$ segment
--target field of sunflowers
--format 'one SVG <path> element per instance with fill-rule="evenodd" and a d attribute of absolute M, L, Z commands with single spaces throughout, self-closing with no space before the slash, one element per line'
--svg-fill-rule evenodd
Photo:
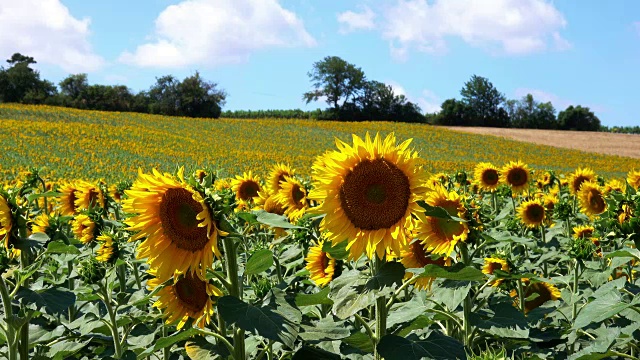
<path fill-rule="evenodd" d="M 492 144 L 493 138 L 458 134 L 425 126 L 384 123 L 346 124 L 304 121 L 195 120 L 4 105 L 0 107 L 3 151 L 0 199 L 0 358 L 15 359 L 479 359 L 640 359 L 640 250 L 640 175 L 630 159 L 607 157 L 505 141 L 509 145 Z M 267 135 L 262 141 L 249 126 Z"/>

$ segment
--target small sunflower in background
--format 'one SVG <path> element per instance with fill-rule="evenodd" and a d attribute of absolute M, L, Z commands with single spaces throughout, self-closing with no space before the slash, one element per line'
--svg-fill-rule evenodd
<path fill-rule="evenodd" d="M 96 252 L 96 260 L 107 263 L 112 262 L 117 258 L 118 254 L 118 249 L 117 242 L 115 242 L 113 234 L 107 233 L 103 233 L 96 238 L 96 239 L 100 245 Z"/>
<path fill-rule="evenodd" d="M 500 179 L 501 183 L 506 184 L 510 186 L 513 194 L 518 194 L 523 192 L 529 188 L 530 175 L 528 166 L 520 161 L 513 162 L 512 161 L 505 165 L 504 165 L 500 172 Z"/>
<path fill-rule="evenodd" d="M 180 275 L 176 273 L 171 284 L 164 287 L 158 293 L 158 299 L 154 302 L 153 306 L 161 310 L 166 320 L 166 324 L 173 324 L 177 322 L 177 329 L 181 330 L 189 319 L 193 319 L 196 326 L 203 329 L 209 324 L 214 313 L 214 301 L 211 297 L 221 297 L 223 294 L 221 290 L 207 281 L 199 278 L 190 273 Z M 156 277 L 147 281 L 148 289 L 151 291 L 164 282 Z M 155 275 L 155 271 L 150 271 L 151 275 Z"/>
<path fill-rule="evenodd" d="M 268 181 L 268 186 L 272 193 L 278 193 L 281 188 L 281 184 L 284 182 L 286 177 L 293 177 L 295 174 L 295 170 L 288 165 L 283 163 L 276 163 L 272 168 L 269 174 Z"/>
<path fill-rule="evenodd" d="M 13 226 L 13 222 L 11 210 L 7 201 L 4 196 L 0 195 L 0 242 L 4 243 L 4 247 L 8 250 L 10 249 L 11 243 L 10 239 Z"/>
<path fill-rule="evenodd" d="M 543 224 L 545 218 L 545 214 L 546 210 L 543 204 L 538 200 L 530 200 L 522 202 L 518 208 L 518 216 L 525 225 L 531 228 L 534 228 Z"/>
<path fill-rule="evenodd" d="M 524 300 L 525 298 L 524 309 L 525 314 L 539 307 L 548 301 L 554 301 L 561 298 L 561 294 L 558 288 L 552 284 L 545 282 L 530 283 L 529 279 L 524 278 L 522 280 L 525 286 L 524 293 L 525 291 Z M 515 297 L 514 306 L 519 308 L 520 306 L 516 290 L 512 290 L 510 294 L 511 297 Z M 525 300 L 533 296 L 535 293 L 538 296 L 530 300 Z"/>
<path fill-rule="evenodd" d="M 603 191 L 606 194 L 608 194 L 615 191 L 616 192 L 624 193 L 626 190 L 626 185 L 624 182 L 617 179 L 611 179 L 605 183 Z"/>
<path fill-rule="evenodd" d="M 332 258 L 330 254 L 323 251 L 324 240 L 320 240 L 317 244 L 309 248 L 309 251 L 305 260 L 307 264 L 306 268 L 310 273 L 310 279 L 319 287 L 323 287 L 329 284 L 336 276 L 336 259 Z"/>
<path fill-rule="evenodd" d="M 447 174 L 441 172 L 432 175 L 428 178 L 427 183 L 430 188 L 432 188 L 438 185 L 441 185 L 446 186 L 449 182 L 449 178 Z"/>
<path fill-rule="evenodd" d="M 313 212 L 326 214 L 320 225 L 321 231 L 326 231 L 327 239 L 334 244 L 347 240 L 351 259 L 357 259 L 363 254 L 372 259 L 374 255 L 381 259 L 385 256 L 387 249 L 392 249 L 398 255 L 408 244 L 407 234 L 413 227 L 412 214 L 421 211 L 417 201 L 423 198 L 428 189 L 422 185 L 427 181 L 420 167 L 416 165 L 417 154 L 409 149 L 410 139 L 397 145 L 395 136 L 390 134 L 383 138 L 378 134 L 372 139 L 367 132 L 365 140 L 353 134 L 353 145 L 336 140 L 338 150 L 320 156 L 321 162 L 314 162 L 313 172 L 314 188 L 307 197 L 320 203 Z"/>
<path fill-rule="evenodd" d="M 631 205 L 627 203 L 623 203 L 625 204 L 621 204 L 620 209 L 619 209 L 617 218 L 619 223 L 622 224 L 630 220 L 632 217 L 634 213 L 633 209 Z"/>
<path fill-rule="evenodd" d="M 582 184 L 577 195 L 580 205 L 580 211 L 591 218 L 603 213 L 607 207 L 602 190 L 599 185 L 594 182 L 589 181 L 582 183 Z"/>
<path fill-rule="evenodd" d="M 218 237 L 226 234 L 219 230 L 210 210 L 200 193 L 184 183 L 183 168 L 181 168 L 176 179 L 170 174 L 162 174 L 154 169 L 152 174 L 145 174 L 140 171 L 131 189 L 126 191 L 128 198 L 123 201 L 123 211 L 135 215 L 124 222 L 128 225 L 127 230 L 137 232 L 130 241 L 144 239 L 137 247 L 137 258 L 146 258 L 151 268 L 157 269 L 157 275 L 162 282 L 173 276 L 174 272 L 197 274 L 200 278 L 213 263 L 214 255 L 220 257 Z"/>
<path fill-rule="evenodd" d="M 632 186 L 637 191 L 640 187 L 640 171 L 637 171 L 634 169 L 628 172 L 627 179 L 626 179 L 630 186 Z"/>
<path fill-rule="evenodd" d="M 262 188 L 260 184 L 260 178 L 252 173 L 252 171 L 244 172 L 242 176 L 237 175 L 236 178 L 231 180 L 231 187 L 236 196 L 237 201 L 239 209 L 244 209 L 248 207 L 248 204 L 252 203 L 258 195 Z"/>
<path fill-rule="evenodd" d="M 416 231 L 416 235 L 430 251 L 436 254 L 442 254 L 449 256 L 459 241 L 466 241 L 469 231 L 468 225 L 464 222 L 460 222 L 443 218 L 429 216 L 425 216 L 423 212 L 417 213 L 418 221 Z M 442 186 L 436 186 L 424 201 L 429 205 L 444 208 L 451 216 L 463 218 L 466 212 L 461 196 L 454 191 L 449 192 Z"/>
<path fill-rule="evenodd" d="M 594 171 L 588 168 L 578 168 L 575 172 L 570 175 L 569 180 L 569 188 L 571 193 L 575 195 L 579 192 L 581 187 L 583 183 L 588 182 L 596 182 L 596 176 Z"/>
<path fill-rule="evenodd" d="M 79 188 L 75 183 L 71 182 L 65 184 L 61 186 L 59 191 L 61 195 L 60 196 L 60 211 L 62 215 L 74 215 L 76 212 L 76 201 L 78 198 Z"/>
<path fill-rule="evenodd" d="M 309 202 L 307 196 L 307 191 L 302 183 L 298 180 L 292 177 L 286 176 L 285 181 L 280 183 L 281 188 L 275 196 L 275 200 L 285 209 L 284 213 L 293 224 L 304 215 L 309 206 Z"/>
<path fill-rule="evenodd" d="M 488 258 L 484 258 L 484 264 L 482 268 L 482 273 L 489 275 L 493 275 L 496 270 L 501 270 L 507 272 L 511 271 L 507 261 L 504 259 L 496 257 L 490 257 Z M 499 286 L 505 279 L 496 279 L 491 282 L 491 285 L 495 287 Z"/>
<path fill-rule="evenodd" d="M 492 191 L 496 190 L 500 183 L 500 173 L 497 167 L 491 163 L 485 162 L 481 162 L 476 165 L 474 172 L 474 178 L 475 182 L 482 190 L 487 191 Z"/>
<path fill-rule="evenodd" d="M 400 261 L 406 269 L 415 268 L 422 268 L 430 264 L 434 264 L 440 266 L 451 266 L 451 257 L 441 257 L 435 260 L 432 259 L 431 254 L 433 254 L 425 249 L 425 245 L 418 241 L 414 241 L 408 248 L 401 253 L 401 259 Z M 415 289 L 430 290 L 432 284 L 435 279 L 434 277 L 419 277 L 414 284 Z M 410 278 L 414 275 L 408 272 L 405 275 L 405 279 Z"/>
<path fill-rule="evenodd" d="M 573 227 L 573 229 L 574 235 L 573 233 L 574 238 L 588 238 L 592 236 L 595 231 L 595 227 L 588 225 L 581 225 L 579 226 Z"/>
<path fill-rule="evenodd" d="M 103 192 L 100 186 L 96 185 L 86 182 L 79 182 L 77 185 L 77 191 L 75 192 L 76 200 L 74 201 L 75 209 L 78 210 L 86 210 L 95 207 L 105 208 L 105 197 Z"/>
<path fill-rule="evenodd" d="M 91 217 L 85 214 L 79 214 L 71 221 L 71 228 L 74 235 L 78 240 L 84 244 L 88 244 L 95 239 L 96 224 Z"/>

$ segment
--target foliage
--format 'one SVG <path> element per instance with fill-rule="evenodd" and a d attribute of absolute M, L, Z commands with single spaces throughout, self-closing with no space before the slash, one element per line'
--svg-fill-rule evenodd
<path fill-rule="evenodd" d="M 600 121 L 589 108 L 578 105 L 577 107 L 571 106 L 558 114 L 558 122 L 561 129 L 567 130 L 590 131 L 600 131 Z"/>

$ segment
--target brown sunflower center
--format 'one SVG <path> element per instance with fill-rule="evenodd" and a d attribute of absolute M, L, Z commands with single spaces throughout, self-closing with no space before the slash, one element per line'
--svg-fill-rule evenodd
<path fill-rule="evenodd" d="M 305 198 L 305 194 L 302 190 L 298 184 L 294 184 L 291 191 L 291 196 L 295 203 L 299 203 Z"/>
<path fill-rule="evenodd" d="M 482 182 L 487 185 L 491 186 L 497 184 L 499 180 L 499 176 L 498 172 L 494 169 L 486 169 L 482 174 Z"/>
<path fill-rule="evenodd" d="M 209 241 L 206 227 L 198 227 L 199 221 L 196 217 L 203 210 L 201 204 L 193 199 L 191 191 L 181 188 L 173 188 L 167 190 L 164 194 L 161 201 L 159 215 L 164 231 L 174 245 L 181 249 L 193 252 L 202 250 Z"/>
<path fill-rule="evenodd" d="M 583 238 L 592 236 L 593 230 L 591 229 L 583 229 L 576 234 L 578 238 Z"/>
<path fill-rule="evenodd" d="M 324 272 L 327 268 L 329 264 L 329 257 L 328 257 L 326 252 L 321 252 L 320 258 L 322 259 L 320 261 L 322 269 Z"/>
<path fill-rule="evenodd" d="M 271 196 L 265 201 L 264 206 L 264 210 L 267 212 L 276 214 L 281 215 L 283 215 L 285 211 L 284 209 L 278 201 L 274 200 L 275 196 Z"/>
<path fill-rule="evenodd" d="M 526 219 L 527 219 L 531 222 L 535 223 L 539 223 L 543 221 L 545 213 L 545 210 L 543 206 L 539 204 L 531 204 L 526 208 L 525 213 Z"/>
<path fill-rule="evenodd" d="M 206 290 L 206 282 L 188 275 L 180 279 L 173 287 L 175 295 L 179 299 L 183 306 L 192 312 L 199 312 L 204 308 L 209 297 Z"/>
<path fill-rule="evenodd" d="M 445 266 L 445 258 L 440 258 L 436 260 L 432 260 L 430 253 L 426 252 L 422 243 L 418 241 L 416 241 L 411 244 L 411 250 L 417 262 L 423 267 L 429 264 L 435 264 L 441 266 Z"/>
<path fill-rule="evenodd" d="M 532 310 L 540 306 L 546 302 L 553 299 L 551 291 L 544 283 L 536 283 L 530 285 L 527 289 L 525 293 L 525 298 L 527 298 L 534 294 L 539 294 L 536 298 L 525 302 L 525 309 L 527 312 Z"/>
<path fill-rule="evenodd" d="M 575 192 L 579 191 L 581 186 L 585 181 L 590 180 L 588 177 L 580 175 L 581 176 L 577 176 L 573 181 L 572 185 Z"/>
<path fill-rule="evenodd" d="M 358 164 L 346 175 L 339 194 L 342 208 L 349 219 L 355 227 L 365 230 L 376 230 L 391 227 L 403 218 L 409 205 L 409 201 L 411 193 L 409 180 L 402 170 L 385 159 L 377 159 L 373 160 L 363 160 Z"/>
<path fill-rule="evenodd" d="M 242 182 L 239 187 L 238 192 L 238 197 L 242 200 L 248 200 L 258 195 L 258 191 L 260 190 L 260 187 L 258 183 L 252 180 L 247 180 Z"/>
<path fill-rule="evenodd" d="M 67 197 L 68 205 L 71 208 L 69 209 L 74 209 L 75 207 L 75 201 L 77 200 L 76 191 L 78 190 L 72 190 Z"/>
<path fill-rule="evenodd" d="M 606 204 L 602 195 L 598 190 L 594 189 L 593 189 L 589 192 L 588 197 L 588 199 L 589 205 L 592 211 L 597 214 L 603 213 L 606 207 Z"/>
<path fill-rule="evenodd" d="M 514 168 L 509 171 L 507 175 L 507 182 L 512 186 L 520 186 L 525 185 L 528 181 L 528 173 L 525 169 L 521 168 Z"/>

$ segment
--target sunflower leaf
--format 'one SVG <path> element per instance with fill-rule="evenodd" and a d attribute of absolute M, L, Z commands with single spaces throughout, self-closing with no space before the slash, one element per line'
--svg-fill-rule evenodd
<path fill-rule="evenodd" d="M 473 267 L 465 265 L 461 263 L 458 263 L 452 266 L 443 267 L 435 264 L 428 264 L 422 269 L 409 269 L 409 271 L 414 272 L 420 277 L 428 277 L 448 279 L 453 280 L 476 281 L 480 281 L 485 280 L 485 275 L 479 270 Z"/>
<path fill-rule="evenodd" d="M 640 260 L 640 250 L 632 248 L 627 248 L 629 249 L 623 249 L 608 253 L 604 256 L 607 258 L 622 257 L 633 257 L 639 260 Z"/>
<path fill-rule="evenodd" d="M 316 293 L 312 294 L 302 294 L 300 293 L 295 296 L 295 302 L 296 306 L 309 306 L 323 304 L 330 305 L 334 304 L 332 300 L 327 297 L 331 288 L 327 287 L 322 290 Z"/>
<path fill-rule="evenodd" d="M 341 356 L 324 350 L 313 347 L 308 346 L 304 345 L 293 355 L 292 360 L 316 359 L 319 360 L 337 360 L 341 359 Z"/>
<path fill-rule="evenodd" d="M 165 348 L 169 348 L 176 343 L 190 338 L 199 333 L 199 331 L 195 328 L 189 328 L 189 329 L 179 332 L 167 337 L 163 337 L 158 340 L 152 347 L 149 347 L 144 351 L 138 354 L 138 359 L 143 359 L 149 356 L 155 352 Z"/>
<path fill-rule="evenodd" d="M 327 253 L 335 259 L 343 260 L 347 258 L 349 254 L 349 252 L 346 248 L 348 244 L 348 241 L 343 241 L 333 245 L 331 241 L 325 241 L 323 244 L 322 251 Z"/>
<path fill-rule="evenodd" d="M 252 254 L 247 262 L 245 272 L 248 275 L 255 275 L 267 270 L 274 264 L 273 255 L 272 251 L 264 248 L 263 250 L 259 250 Z"/>
<path fill-rule="evenodd" d="M 377 348 L 381 355 L 387 360 L 417 360 L 425 358 L 434 359 L 467 359 L 464 346 L 458 341 L 453 338 L 443 335 L 437 332 L 432 332 L 427 339 L 421 340 L 414 333 L 405 338 L 394 335 L 385 335 L 378 344 Z"/>
<path fill-rule="evenodd" d="M 287 217 L 280 215 L 267 212 L 263 210 L 259 210 L 252 213 L 257 214 L 256 220 L 260 223 L 267 225 L 274 228 L 295 229 L 301 229 L 304 227 L 293 225 L 288 221 Z"/>
<path fill-rule="evenodd" d="M 401 263 L 397 262 L 388 262 L 383 264 L 379 271 L 371 278 L 367 282 L 365 286 L 369 289 L 374 290 L 401 284 L 405 273 L 405 268 Z"/>
<path fill-rule="evenodd" d="M 38 198 L 44 198 L 57 197 L 61 195 L 61 193 L 50 191 L 48 191 L 44 193 L 38 193 L 28 194 L 26 198 L 28 202 L 30 202 Z"/>
<path fill-rule="evenodd" d="M 65 244 L 62 240 L 58 240 L 52 242 L 48 244 L 46 252 L 48 253 L 55 254 L 72 254 L 76 255 L 81 253 L 80 252 L 77 247 L 73 245 L 69 245 Z"/>
<path fill-rule="evenodd" d="M 421 200 L 416 203 L 425 209 L 424 214 L 427 216 L 450 220 L 457 222 L 467 222 L 469 221 L 464 219 L 450 215 L 448 211 L 443 208 L 439 206 L 432 206 L 428 204 L 425 201 Z"/>

